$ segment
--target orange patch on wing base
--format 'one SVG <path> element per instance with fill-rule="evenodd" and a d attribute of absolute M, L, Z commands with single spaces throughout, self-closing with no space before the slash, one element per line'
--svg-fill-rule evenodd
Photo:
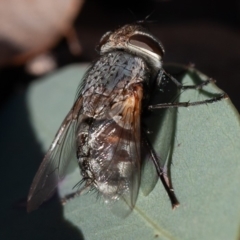
<path fill-rule="evenodd" d="M 139 127 L 140 125 L 141 104 L 143 93 L 142 85 L 140 84 L 136 84 L 131 87 L 131 91 L 127 92 L 125 96 L 125 100 L 121 101 L 119 101 L 113 105 L 109 114 L 117 124 L 121 127 L 125 129 L 131 130 L 133 128 Z"/>
<path fill-rule="evenodd" d="M 133 86 L 133 94 L 126 99 L 123 104 L 124 106 L 122 114 L 122 121 L 126 124 L 124 124 L 127 129 L 135 128 L 140 125 L 139 120 L 140 120 L 141 108 L 141 104 L 143 93 L 143 89 L 141 84 L 137 84 Z"/>
<path fill-rule="evenodd" d="M 106 138 L 106 141 L 110 144 L 114 144 L 118 142 L 119 142 L 119 137 L 115 135 L 111 136 L 107 136 Z"/>
<path fill-rule="evenodd" d="M 123 116 L 124 116 L 129 113 L 127 112 L 130 110 L 131 113 L 134 112 L 134 116 L 135 115 L 141 111 L 141 102 L 143 94 L 143 90 L 142 85 L 139 84 L 134 86 L 133 94 L 126 99 L 123 104 L 124 105 Z"/>

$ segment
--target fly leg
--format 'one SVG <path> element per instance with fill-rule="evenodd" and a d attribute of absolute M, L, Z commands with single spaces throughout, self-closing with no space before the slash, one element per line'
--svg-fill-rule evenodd
<path fill-rule="evenodd" d="M 74 192 L 70 194 L 65 195 L 62 199 L 61 197 L 61 204 L 64 205 L 69 201 L 82 194 L 81 193 L 80 191 L 75 191 L 77 192 Z"/>
<path fill-rule="evenodd" d="M 165 75 L 181 90 L 193 89 L 197 90 L 202 89 L 202 88 L 210 83 L 217 83 L 215 82 L 217 81 L 212 78 L 208 78 L 207 80 L 203 81 L 199 84 L 193 85 L 185 85 L 185 86 L 181 83 L 175 78 L 170 74 L 168 73 L 164 70 L 160 70 L 160 71 L 157 78 L 157 83 L 160 83 L 161 81 L 161 77 L 162 79 L 163 75 Z"/>
<path fill-rule="evenodd" d="M 87 184 L 82 188 L 72 193 L 65 195 L 62 199 L 61 197 L 61 201 L 62 205 L 64 205 L 69 201 L 85 193 L 90 191 L 92 187 L 92 183 L 89 183 Z M 81 185 L 84 180 L 83 179 L 76 185 Z"/>
<path fill-rule="evenodd" d="M 225 93 L 220 93 L 222 94 L 216 94 L 216 96 L 202 101 L 186 102 L 180 102 L 166 103 L 151 105 L 148 106 L 148 109 L 151 110 L 157 109 L 168 108 L 185 107 L 194 106 L 212 103 L 219 101 L 223 99 L 227 99 L 228 97 L 229 96 Z M 179 81 L 169 74 L 163 70 L 159 73 L 158 77 L 157 84 L 161 82 L 159 78 L 163 78 L 163 74 L 167 75 L 176 86 L 181 90 L 193 89 L 197 90 L 201 89 L 208 84 L 212 82 L 214 82 L 216 81 L 210 78 L 200 83 L 201 84 L 193 85 L 183 86 Z"/>
<path fill-rule="evenodd" d="M 178 102 L 157 104 L 153 105 L 149 105 L 148 108 L 150 110 L 166 108 L 186 107 L 193 106 L 201 105 L 205 104 L 212 103 L 219 101 L 223 99 L 227 99 L 228 97 L 229 96 L 225 93 L 222 93 L 215 97 L 201 101 L 189 102 Z"/>
<path fill-rule="evenodd" d="M 154 164 L 158 175 L 168 195 L 172 205 L 173 210 L 174 209 L 179 206 L 179 202 L 174 192 L 174 190 L 172 186 L 171 179 L 170 181 L 168 170 L 160 166 L 160 160 L 157 155 L 155 151 L 147 137 L 145 132 L 143 130 L 143 143 L 149 153 Z"/>

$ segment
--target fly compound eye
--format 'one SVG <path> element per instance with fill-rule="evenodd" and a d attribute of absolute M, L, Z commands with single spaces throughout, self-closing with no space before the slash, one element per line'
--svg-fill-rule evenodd
<path fill-rule="evenodd" d="M 156 40 L 150 37 L 150 36 L 139 34 L 135 34 L 129 38 L 129 43 L 134 46 L 150 51 L 162 57 L 164 54 L 164 50 L 160 43 Z"/>

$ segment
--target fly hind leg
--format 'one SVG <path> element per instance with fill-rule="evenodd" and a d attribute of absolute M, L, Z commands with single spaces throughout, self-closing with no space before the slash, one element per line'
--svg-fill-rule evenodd
<path fill-rule="evenodd" d="M 171 180 L 169 176 L 168 170 L 167 170 L 160 166 L 160 160 L 157 155 L 153 147 L 148 139 L 146 135 L 147 135 L 145 131 L 142 131 L 143 137 L 143 143 L 146 148 L 146 149 L 150 155 L 156 169 L 158 176 L 162 182 L 163 185 L 168 195 L 172 205 L 173 210 L 174 209 L 179 206 L 179 202 L 174 192 L 174 190 L 172 186 Z"/>
<path fill-rule="evenodd" d="M 65 195 L 62 199 L 61 197 L 61 201 L 62 205 L 64 205 L 71 200 L 88 192 L 91 191 L 92 187 L 92 183 L 87 183 L 87 184 L 76 191 L 72 193 Z M 75 185 L 75 187 L 77 186 L 81 186 L 84 181 L 87 181 L 84 179 L 83 178 L 80 182 Z"/>

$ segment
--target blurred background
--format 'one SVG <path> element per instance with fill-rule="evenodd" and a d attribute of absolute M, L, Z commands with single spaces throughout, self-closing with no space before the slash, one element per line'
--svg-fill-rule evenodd
<path fill-rule="evenodd" d="M 26 205 L 26 197 L 33 178 L 45 153 L 43 149 L 46 140 L 37 136 L 34 126 L 38 124 L 40 131 L 52 139 L 55 132 L 49 126 L 60 126 L 53 121 L 61 121 L 63 117 L 59 118 L 57 113 L 63 112 L 64 93 L 69 93 L 69 88 L 53 89 L 57 96 L 52 102 L 48 100 L 51 94 L 46 93 L 46 97 L 40 96 L 42 107 L 34 109 L 34 113 L 39 113 L 35 119 L 29 107 L 33 105 L 29 99 L 30 85 L 36 81 L 43 81 L 42 76 L 75 63 L 91 63 L 98 55 L 95 48 L 104 33 L 117 28 L 122 25 L 144 19 L 150 14 L 148 20 L 153 22 L 147 25 L 151 32 L 159 38 L 164 45 L 166 53 L 164 59 L 164 63 L 194 64 L 198 70 L 217 80 L 217 85 L 227 93 L 239 111 L 240 107 L 239 93 L 240 89 L 240 1 L 232 0 L 222 2 L 215 0 L 149 0 L 145 1 L 129 0 L 113 1 L 103 0 L 0 0 L 0 136 L 1 155 L 0 175 L 3 181 L 0 209 L 1 214 L 0 223 L 0 239 L 69 239 L 84 239 L 80 232 L 64 218 L 62 206 L 56 198 L 48 205 L 46 211 L 42 208 L 32 214 L 27 214 L 25 208 L 19 209 L 12 208 L 21 198 Z M 41 114 L 46 103 L 49 102 L 49 114 Z M 62 71 L 58 76 L 65 77 Z"/>
<path fill-rule="evenodd" d="M 47 73 L 72 63 L 91 62 L 98 56 L 95 47 L 101 37 L 106 31 L 113 30 L 121 25 L 143 19 L 150 14 L 149 21 L 153 21 L 149 26 L 151 32 L 157 36 L 162 42 L 166 51 L 164 62 L 174 62 L 184 64 L 194 63 L 198 70 L 217 80 L 218 86 L 228 93 L 236 107 L 240 109 L 239 91 L 240 87 L 240 1 L 232 0 L 225 2 L 214 0 L 197 0 L 193 1 L 187 0 L 150 0 L 146 1 L 128 0 L 115 1 L 105 0 L 93 0 L 89 1 L 79 0 L 31 0 L 0 0 L 0 77 L 1 81 L 0 94 L 0 108 L 14 95 L 25 90 L 30 82 Z"/>

